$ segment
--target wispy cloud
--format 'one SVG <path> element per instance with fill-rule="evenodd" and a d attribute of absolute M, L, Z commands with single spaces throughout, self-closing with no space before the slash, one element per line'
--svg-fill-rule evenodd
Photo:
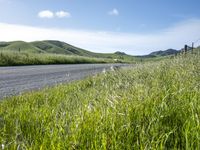
<path fill-rule="evenodd" d="M 38 14 L 38 17 L 42 18 L 46 18 L 51 19 L 55 17 L 62 18 L 70 18 L 71 16 L 71 14 L 69 12 L 61 10 L 62 11 L 58 11 L 54 13 L 53 11 L 47 10 L 42 10 L 44 11 L 40 11 Z"/>
<path fill-rule="evenodd" d="M 71 17 L 71 14 L 69 12 L 63 11 L 59 11 L 54 14 L 59 18 L 63 18 L 67 17 L 67 18 Z"/>
<path fill-rule="evenodd" d="M 113 16 L 118 16 L 119 15 L 119 11 L 115 8 L 107 13 L 110 15 Z"/>
<path fill-rule="evenodd" d="M 49 19 L 54 17 L 54 13 L 52 11 L 48 10 L 42 10 L 44 11 L 40 11 L 38 14 L 39 17 L 42 18 L 49 18 Z"/>
<path fill-rule="evenodd" d="M 123 33 L 118 32 L 94 31 L 74 30 L 68 29 L 44 28 L 10 24 L 0 23 L 0 34 L 5 36 L 0 36 L 0 41 L 4 41 L 21 40 L 27 41 L 44 40 L 51 39 L 64 41 L 73 45 L 93 51 L 98 52 L 108 52 L 123 51 L 127 53 L 135 55 L 146 54 L 156 50 L 164 50 L 168 48 L 174 48 L 178 49 L 182 48 L 185 44 L 189 44 L 196 40 L 200 38 L 200 19 L 193 19 L 191 20 L 187 20 L 174 25 L 166 29 L 161 30 L 156 32 L 152 34 L 145 34 Z"/>

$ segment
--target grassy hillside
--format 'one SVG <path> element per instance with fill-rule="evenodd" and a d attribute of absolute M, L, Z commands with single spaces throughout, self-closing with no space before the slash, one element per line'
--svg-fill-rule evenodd
<path fill-rule="evenodd" d="M 2 50 L 7 51 L 22 52 L 38 53 L 42 53 L 43 52 L 44 54 L 44 51 L 35 47 L 32 45 L 26 42 L 20 41 L 17 41 L 13 42 L 0 42 L 0 51 L 4 51 Z"/>
<path fill-rule="evenodd" d="M 0 45 L 0 50 L 2 50 L 7 51 L 5 50 L 22 52 L 41 53 L 47 53 L 60 54 L 64 54 L 71 55 L 76 54 L 76 50 L 77 51 L 79 50 L 80 53 L 77 53 L 78 54 L 76 55 L 81 55 L 82 49 L 77 48 L 70 45 L 66 43 L 58 41 L 43 41 L 27 42 L 19 41 L 16 41 L 12 42 L 1 42 Z"/>
<path fill-rule="evenodd" d="M 89 57 L 104 58 L 117 59 L 121 59 L 130 61 L 135 59 L 133 56 L 121 54 L 119 53 L 110 54 L 96 53 L 91 52 L 71 45 L 64 42 L 51 40 L 47 40 L 45 41 L 41 41 L 29 42 L 31 43 L 21 41 L 7 42 L 0 42 L 0 51 L 13 51 L 31 53 L 45 53 L 58 54 L 82 56 Z"/>
<path fill-rule="evenodd" d="M 125 53 L 102 54 L 104 53 L 95 53 L 82 49 L 76 47 L 63 42 L 50 40 L 45 40 L 47 41 L 41 41 L 29 42 L 31 43 L 21 41 L 7 42 L 0 42 L 0 66 L 21 65 L 28 65 L 49 64 L 55 64 L 88 63 L 118 63 L 123 62 L 128 63 L 132 62 L 133 63 L 141 59 L 139 59 L 139 58 L 124 54 Z"/>
<path fill-rule="evenodd" d="M 200 149 L 200 142 L 199 138 L 200 130 L 200 69 L 200 55 L 189 54 L 185 56 L 183 55 L 175 58 L 152 63 L 140 64 L 134 67 L 105 73 L 66 85 L 60 85 L 56 87 L 37 92 L 28 93 L 2 101 L 0 103 L 0 142 L 7 149 L 121 149 Z"/>
<path fill-rule="evenodd" d="M 45 41 L 37 41 L 35 42 L 29 43 L 31 44 L 37 48 L 38 48 L 42 50 L 46 53 L 59 54 L 73 55 L 74 54 L 61 47 L 59 47 L 53 44 L 49 43 Z"/>

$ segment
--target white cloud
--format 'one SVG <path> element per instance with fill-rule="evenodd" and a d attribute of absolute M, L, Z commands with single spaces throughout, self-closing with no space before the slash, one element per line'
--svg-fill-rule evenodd
<path fill-rule="evenodd" d="M 49 18 L 49 19 L 54 17 L 54 13 L 52 11 L 48 10 L 42 10 L 44 11 L 40 11 L 38 14 L 39 17 L 42 18 Z"/>
<path fill-rule="evenodd" d="M 59 11 L 54 14 L 59 18 L 64 18 L 65 17 L 70 18 L 71 16 L 72 15 L 68 12 L 64 11 Z"/>
<path fill-rule="evenodd" d="M 5 35 L 0 37 L 0 41 L 5 41 L 22 40 L 26 41 L 45 40 L 51 39 L 52 40 L 59 40 L 64 41 L 68 43 L 82 48 L 97 52 L 104 52 L 108 53 L 118 51 L 123 51 L 129 54 L 138 55 L 143 54 L 147 54 L 153 51 L 158 50 L 164 50 L 170 48 L 174 48 L 178 49 L 182 48 L 185 44 L 189 44 L 196 40 L 200 38 L 200 19 L 195 19 L 191 20 L 188 20 L 181 22 L 161 31 L 157 31 L 156 33 L 151 34 L 147 34 L 121 33 L 117 32 L 93 31 L 76 30 L 66 29 L 44 28 L 10 24 L 0 23 L 0 35 Z M 200 43 L 196 44 L 200 45 Z"/>
<path fill-rule="evenodd" d="M 42 10 L 44 11 L 40 11 L 38 14 L 38 17 L 42 18 L 46 18 L 50 19 L 55 17 L 62 18 L 67 17 L 65 18 L 70 18 L 71 16 L 72 15 L 68 12 L 60 10 L 62 11 L 58 11 L 56 12 L 55 13 L 49 10 Z"/>
<path fill-rule="evenodd" d="M 118 16 L 119 15 L 119 11 L 115 8 L 114 9 L 108 12 L 108 14 L 114 16 Z"/>

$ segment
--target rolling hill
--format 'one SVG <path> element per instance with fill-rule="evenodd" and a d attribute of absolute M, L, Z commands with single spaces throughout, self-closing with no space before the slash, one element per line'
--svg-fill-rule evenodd
<path fill-rule="evenodd" d="M 136 61 L 142 59 L 150 59 L 159 58 L 165 56 L 175 55 L 181 52 L 181 50 L 170 49 L 157 51 L 151 53 L 147 55 L 137 56 L 132 56 L 127 54 L 123 52 L 117 51 L 114 53 L 97 53 L 93 52 L 80 48 L 74 46 L 64 42 L 53 40 L 44 40 L 46 41 L 42 41 L 26 42 L 22 41 L 4 42 L 0 42 L 0 51 L 9 51 L 34 53 L 53 54 L 59 54 L 71 56 L 80 56 L 96 58 L 101 58 L 116 59 L 130 61 Z"/>
<path fill-rule="evenodd" d="M 92 57 L 99 58 L 103 58 L 118 59 L 131 61 L 136 59 L 138 58 L 124 53 L 125 52 L 121 52 L 117 51 L 116 53 L 97 53 L 91 52 L 87 50 L 82 49 L 66 43 L 64 42 L 53 40 L 44 40 L 46 41 L 42 41 L 26 42 L 22 41 L 4 42 L 0 42 L 0 51 L 9 51 L 22 52 L 35 53 L 54 54 L 59 54 L 68 55 L 79 56 Z"/>
<path fill-rule="evenodd" d="M 0 50 L 5 50 L 16 51 L 25 52 L 42 53 L 50 53 L 59 54 L 76 55 L 84 56 L 86 55 L 90 55 L 90 52 L 73 46 L 63 42 L 50 40 L 46 40 L 48 41 L 44 41 L 26 42 L 22 41 L 6 42 L 0 42 Z"/>

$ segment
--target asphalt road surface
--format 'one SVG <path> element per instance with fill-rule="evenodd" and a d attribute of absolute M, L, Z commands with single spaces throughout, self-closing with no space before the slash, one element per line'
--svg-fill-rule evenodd
<path fill-rule="evenodd" d="M 0 67 L 0 99 L 11 96 L 20 94 L 21 93 L 26 91 L 30 91 L 30 90 L 43 88 L 49 86 L 55 85 L 60 83 L 64 83 L 76 80 L 82 79 L 88 76 L 96 74 L 105 70 L 108 70 L 112 68 L 125 66 L 122 64 L 80 64 L 76 65 L 49 65 L 29 66 L 7 67 Z"/>

